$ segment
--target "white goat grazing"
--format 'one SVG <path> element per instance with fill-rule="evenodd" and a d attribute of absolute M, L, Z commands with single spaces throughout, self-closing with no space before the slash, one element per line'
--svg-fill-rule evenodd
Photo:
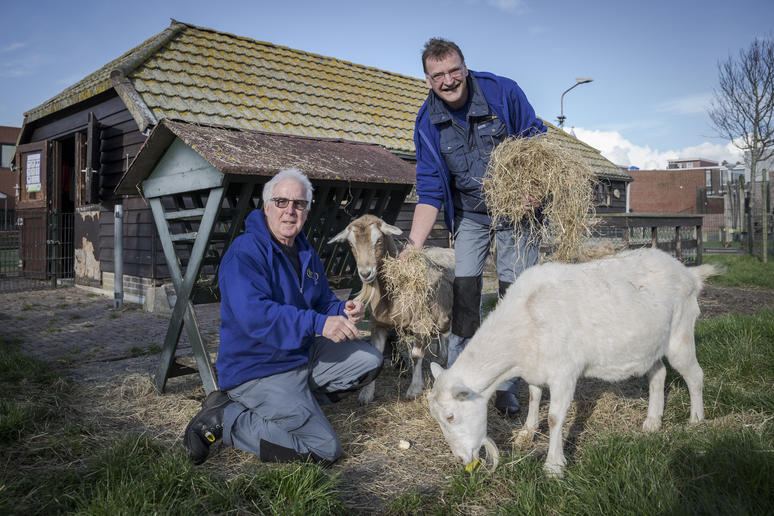
<path fill-rule="evenodd" d="M 566 462 L 563 451 L 562 429 L 579 377 L 592 377 L 612 382 L 647 374 L 649 381 L 649 404 L 642 430 L 650 432 L 660 429 L 664 404 L 665 358 L 685 379 L 691 399 L 690 422 L 699 422 L 704 416 L 702 400 L 703 374 L 695 355 L 694 326 L 699 310 L 697 299 L 704 279 L 719 272 L 711 265 L 688 268 L 664 252 L 654 249 L 640 249 L 581 264 L 548 263 L 530 268 L 514 282 L 496 308 L 485 320 L 453 365 L 447 370 L 431 363 L 436 382 L 428 396 L 429 406 L 455 456 L 468 466 L 476 461 L 482 444 L 497 465 L 497 450 L 487 433 L 487 402 L 498 384 L 509 378 L 522 377 L 529 385 L 530 397 L 528 415 L 517 440 L 529 442 L 538 426 L 538 411 L 543 387 L 550 389 L 549 426 L 549 448 L 544 470 L 548 476 L 562 477 Z"/>
<path fill-rule="evenodd" d="M 363 285 L 362 290 L 358 297 L 371 308 L 371 342 L 380 352 L 384 351 L 388 333 L 391 328 L 411 329 L 411 314 L 402 313 L 394 307 L 393 301 L 387 293 L 385 282 L 380 273 L 384 258 L 397 256 L 397 249 L 392 236 L 401 234 L 402 230 L 385 222 L 374 215 L 365 215 L 350 223 L 344 230 L 329 240 L 330 243 L 345 241 L 349 243 L 356 261 L 358 273 Z M 437 285 L 437 295 L 430 309 L 441 333 L 448 332 L 451 317 L 454 271 L 454 251 L 450 249 L 430 247 L 423 250 L 426 256 L 443 271 Z M 422 394 L 424 387 L 422 372 L 422 361 L 430 340 L 416 335 L 411 354 L 413 361 L 412 381 L 405 395 L 407 399 L 413 399 Z M 373 399 L 375 386 L 373 381 L 361 389 L 358 399 L 361 404 L 370 403 Z M 441 341 L 439 348 L 444 347 Z"/>

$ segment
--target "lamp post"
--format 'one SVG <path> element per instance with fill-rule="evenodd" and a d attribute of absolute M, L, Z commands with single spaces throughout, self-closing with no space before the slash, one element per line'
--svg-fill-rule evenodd
<path fill-rule="evenodd" d="M 587 83 L 592 82 L 593 78 L 584 77 L 576 78 L 576 83 L 572 86 L 564 91 L 561 96 L 560 110 L 560 114 L 558 117 L 558 123 L 560 128 L 563 128 L 564 122 L 566 118 L 563 114 L 563 101 L 565 94 L 571 90 L 579 85 Z"/>

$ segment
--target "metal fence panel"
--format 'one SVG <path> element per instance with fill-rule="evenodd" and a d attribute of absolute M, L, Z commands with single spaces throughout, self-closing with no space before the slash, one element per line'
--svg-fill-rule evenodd
<path fill-rule="evenodd" d="M 17 210 L 15 224 L 8 229 L 0 231 L 0 292 L 7 292 L 51 288 L 72 285 L 74 280 L 73 213 L 48 213 L 42 210 Z"/>

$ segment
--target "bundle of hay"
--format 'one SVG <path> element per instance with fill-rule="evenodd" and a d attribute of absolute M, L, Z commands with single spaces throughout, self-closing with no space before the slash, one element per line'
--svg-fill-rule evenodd
<path fill-rule="evenodd" d="M 454 259 L 452 250 L 430 247 L 421 249 L 410 249 L 404 253 L 404 259 L 393 257 L 385 258 L 381 270 L 388 296 L 392 299 L 391 317 L 396 324 L 396 331 L 401 341 L 406 342 L 413 336 L 427 338 L 433 338 L 448 330 L 451 310 L 454 273 Z"/>
<path fill-rule="evenodd" d="M 593 195 L 596 177 L 578 152 L 561 146 L 545 133 L 527 138 L 509 138 L 495 148 L 491 155 L 488 171 L 483 181 L 482 189 L 492 217 L 517 225 L 524 221 L 534 242 L 542 241 L 554 245 L 552 260 L 573 263 L 583 256 L 583 239 L 589 235 L 594 215 Z M 524 206 L 527 199 L 541 200 L 543 221 L 537 219 L 536 212 Z"/>

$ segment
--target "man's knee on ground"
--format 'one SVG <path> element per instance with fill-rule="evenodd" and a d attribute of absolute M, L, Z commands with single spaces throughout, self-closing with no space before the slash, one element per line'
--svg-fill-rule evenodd
<path fill-rule="evenodd" d="M 264 462 L 291 462 L 296 461 L 307 462 L 307 461 L 316 463 L 326 467 L 331 465 L 340 457 L 342 452 L 339 440 L 335 437 L 329 440 L 329 446 L 324 449 L 313 451 L 303 452 L 267 441 L 268 440 L 260 439 L 260 459 Z"/>

